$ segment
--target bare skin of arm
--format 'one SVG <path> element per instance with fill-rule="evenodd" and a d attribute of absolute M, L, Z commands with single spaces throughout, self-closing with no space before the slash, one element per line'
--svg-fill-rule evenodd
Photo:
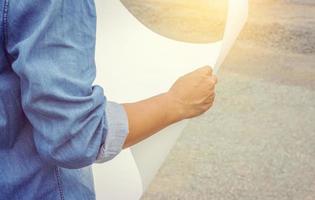
<path fill-rule="evenodd" d="M 139 102 L 123 104 L 128 116 L 129 126 L 129 133 L 124 145 L 124 149 L 134 145 L 151 136 L 166 127 L 172 124 L 182 120 L 195 117 L 201 115 L 212 107 L 215 97 L 215 86 L 217 82 L 217 77 L 212 74 L 212 69 L 207 66 L 198 69 L 179 78 L 174 84 L 168 92 L 159 95 Z"/>

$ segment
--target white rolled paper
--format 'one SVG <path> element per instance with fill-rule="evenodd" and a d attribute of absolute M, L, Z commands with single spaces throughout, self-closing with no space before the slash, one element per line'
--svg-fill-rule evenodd
<path fill-rule="evenodd" d="M 167 91 L 177 78 L 199 67 L 207 65 L 213 66 L 216 72 L 219 68 L 245 23 L 248 12 L 248 0 L 229 0 L 229 9 L 223 41 L 205 44 L 196 44 L 177 41 L 166 38 L 152 31 L 142 24 L 117 0 L 96 0 L 98 16 L 96 59 L 97 69 L 97 78 L 95 83 L 103 86 L 108 99 L 118 102 L 131 102 L 141 100 Z M 124 200 L 138 200 L 154 177 L 188 121 L 184 121 L 167 128 L 148 139 L 123 152 L 111 161 L 104 164 L 98 164 L 93 166 L 95 184 L 97 199 Z"/>

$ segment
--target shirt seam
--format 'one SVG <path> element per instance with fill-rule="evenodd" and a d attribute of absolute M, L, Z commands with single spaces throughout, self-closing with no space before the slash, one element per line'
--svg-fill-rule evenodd
<path fill-rule="evenodd" d="M 57 181 L 57 184 L 59 192 L 60 198 L 61 200 L 65 200 L 64 195 L 62 188 L 62 182 L 60 174 L 60 171 L 58 167 L 56 165 L 55 169 L 55 173 Z"/>
<path fill-rule="evenodd" d="M 7 48 L 8 44 L 8 39 L 9 41 L 8 37 L 9 33 L 8 35 L 9 29 L 8 31 L 9 27 L 8 19 L 9 5 L 9 0 L 4 0 L 3 17 L 3 28 L 4 40 L 5 54 L 9 62 L 12 63 L 10 62 L 14 59 L 13 58 L 9 53 Z"/>
<path fill-rule="evenodd" d="M 7 28 L 8 30 L 8 2 L 9 4 L 8 0 L 4 0 L 4 5 L 3 10 L 4 8 L 3 19 L 3 24 L 4 38 L 5 44 L 7 43 L 7 39 L 8 33 Z"/>

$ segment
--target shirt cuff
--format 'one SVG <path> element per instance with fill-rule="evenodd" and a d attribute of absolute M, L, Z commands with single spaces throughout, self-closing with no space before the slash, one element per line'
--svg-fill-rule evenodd
<path fill-rule="evenodd" d="M 107 128 L 107 134 L 106 134 L 104 142 L 101 147 L 97 158 L 96 163 L 102 163 L 108 161 L 112 159 L 120 153 L 123 148 L 126 139 L 129 132 L 129 129 L 127 113 L 122 105 L 112 102 L 107 102 L 106 110 Z"/>

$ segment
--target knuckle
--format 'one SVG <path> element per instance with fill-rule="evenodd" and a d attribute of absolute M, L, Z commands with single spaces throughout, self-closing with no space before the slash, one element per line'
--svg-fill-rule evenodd
<path fill-rule="evenodd" d="M 214 79 L 210 79 L 209 82 L 209 83 L 213 88 L 216 84 L 216 83 Z"/>
<path fill-rule="evenodd" d="M 202 71 L 207 74 L 212 74 L 212 68 L 210 66 L 206 66 L 202 68 Z"/>

